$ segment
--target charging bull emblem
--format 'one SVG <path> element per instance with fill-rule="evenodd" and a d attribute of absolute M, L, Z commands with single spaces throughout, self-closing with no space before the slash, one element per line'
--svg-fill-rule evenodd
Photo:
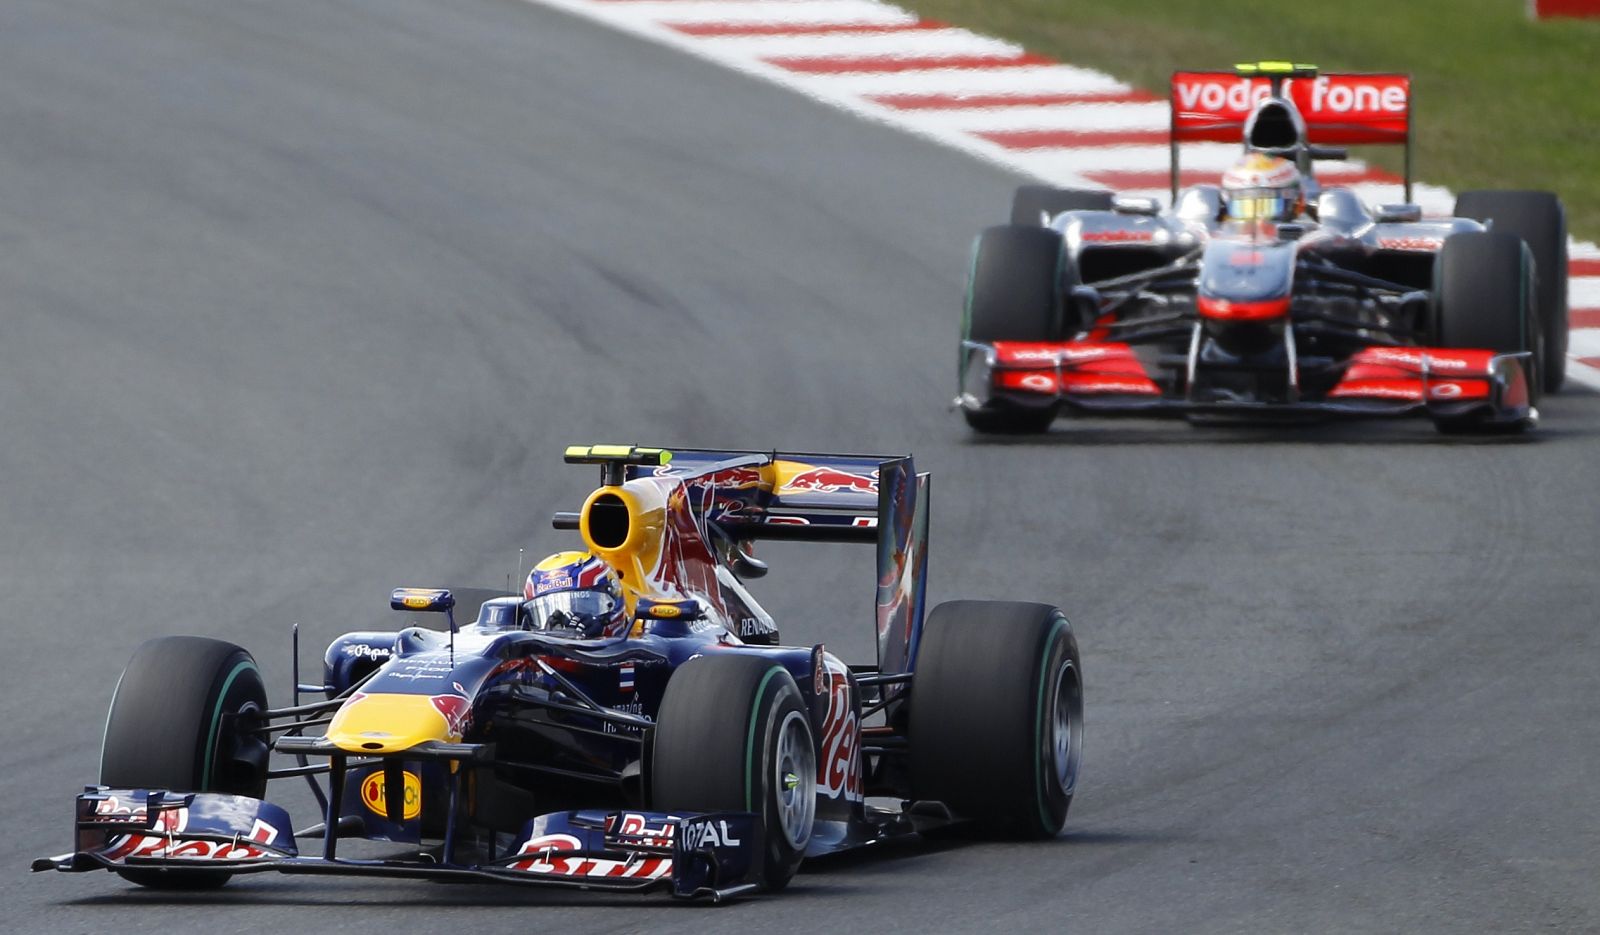
<path fill-rule="evenodd" d="M 783 487 L 783 492 L 827 492 L 850 491 L 875 494 L 879 491 L 876 475 L 861 475 L 825 467 L 818 467 L 800 473 L 791 478 Z"/>
<path fill-rule="evenodd" d="M 471 713 L 471 703 L 469 699 L 456 695 L 441 695 L 430 698 L 432 704 L 446 720 L 448 733 L 453 740 L 458 740 L 463 736 L 470 721 Z"/>

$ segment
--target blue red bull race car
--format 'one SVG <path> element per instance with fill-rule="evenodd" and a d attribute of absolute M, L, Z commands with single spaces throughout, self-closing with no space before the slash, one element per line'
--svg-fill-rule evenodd
<path fill-rule="evenodd" d="M 447 627 L 346 633 L 327 647 L 321 681 L 302 685 L 296 657 L 293 704 L 273 708 L 252 655 L 233 644 L 189 635 L 156 639 L 139 647 L 117 686 L 107 722 L 98 783 L 77 796 L 73 851 L 33 862 L 34 871 L 111 871 L 139 885 L 192 889 L 216 887 L 240 873 L 340 874 L 666 892 L 716 900 L 786 886 L 803 859 L 959 823 L 1006 837 L 1047 838 L 1060 832 L 1077 784 L 1082 736 L 1082 688 L 1076 639 L 1060 609 L 1040 603 L 956 601 L 924 615 L 929 475 L 915 473 L 911 458 L 592 446 L 567 449 L 566 461 L 601 465 L 602 481 L 576 513 L 556 514 L 555 527 L 575 531 L 617 587 L 624 624 L 618 632 L 559 629 L 523 595 L 490 596 L 471 624 L 457 627 L 450 590 L 400 588 L 390 598 L 394 609 L 443 614 Z M 776 625 L 743 583 L 767 573 L 750 544 L 759 539 L 876 545 L 876 661 L 849 665 L 821 646 L 780 646 Z M 270 780 L 307 780 L 319 805 L 318 822 L 299 827 L 266 793 Z"/>

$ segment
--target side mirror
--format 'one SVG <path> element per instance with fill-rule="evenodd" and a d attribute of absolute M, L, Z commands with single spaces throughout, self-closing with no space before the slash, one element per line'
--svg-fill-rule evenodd
<path fill-rule="evenodd" d="M 1422 210 L 1419 204 L 1397 203 L 1376 206 L 1376 220 L 1381 223 L 1408 222 L 1419 222 L 1422 217 Z"/>
<path fill-rule="evenodd" d="M 391 610 L 444 613 L 450 611 L 455 605 L 455 600 L 450 591 L 446 589 L 396 588 L 391 595 Z"/>
<path fill-rule="evenodd" d="M 690 599 L 659 601 L 642 598 L 638 602 L 635 615 L 639 618 L 654 620 L 681 621 L 697 620 L 704 617 L 704 607 L 698 600 Z"/>
<path fill-rule="evenodd" d="M 1159 214 L 1160 208 L 1160 203 L 1156 198 L 1146 197 L 1134 197 L 1119 195 L 1112 198 L 1112 210 L 1117 213 L 1122 214 L 1146 216 L 1155 216 Z"/>

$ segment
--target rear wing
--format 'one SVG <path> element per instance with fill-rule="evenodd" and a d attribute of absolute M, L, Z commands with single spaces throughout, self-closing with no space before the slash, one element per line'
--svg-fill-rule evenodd
<path fill-rule="evenodd" d="M 682 478 L 686 487 L 703 501 L 696 505 L 707 520 L 731 538 L 825 542 L 877 542 L 880 512 L 883 467 L 911 460 L 887 455 L 673 449 L 671 461 L 656 467 L 629 468 L 628 477 L 667 476 Z"/>
<path fill-rule="evenodd" d="M 1275 61 L 1236 66 L 1233 71 L 1178 71 L 1172 75 L 1170 91 L 1170 135 L 1172 196 L 1175 201 L 1179 187 L 1179 145 L 1184 142 L 1246 142 L 1245 128 L 1262 102 L 1275 98 L 1287 104 L 1303 123 L 1304 146 L 1392 144 L 1405 146 L 1404 195 L 1409 202 L 1412 194 L 1411 76 L 1397 73 L 1318 74 L 1316 67 Z"/>
<path fill-rule="evenodd" d="M 623 478 L 664 477 L 680 478 L 690 506 L 709 530 L 734 540 L 771 540 L 874 543 L 877 551 L 875 615 L 880 672 L 889 676 L 908 672 L 914 660 L 925 604 L 930 475 L 916 473 L 911 456 L 696 449 L 641 449 L 619 445 L 568 449 L 566 460 L 576 463 L 600 463 L 607 474 L 620 471 Z M 575 514 L 557 514 L 557 528 L 577 528 Z"/>

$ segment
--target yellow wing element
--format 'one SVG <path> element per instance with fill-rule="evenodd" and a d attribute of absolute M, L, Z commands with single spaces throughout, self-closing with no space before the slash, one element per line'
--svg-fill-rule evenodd
<path fill-rule="evenodd" d="M 1260 76 L 1269 77 L 1273 76 L 1290 77 L 1314 77 L 1319 70 L 1315 65 L 1282 61 L 1261 61 L 1254 63 L 1240 63 L 1235 65 L 1236 74 L 1247 77 Z"/>
<path fill-rule="evenodd" d="M 672 458 L 672 453 L 666 449 L 621 445 L 597 445 L 581 446 L 576 445 L 565 448 L 564 459 L 567 463 L 605 463 L 616 462 L 657 466 L 669 464 Z"/>

